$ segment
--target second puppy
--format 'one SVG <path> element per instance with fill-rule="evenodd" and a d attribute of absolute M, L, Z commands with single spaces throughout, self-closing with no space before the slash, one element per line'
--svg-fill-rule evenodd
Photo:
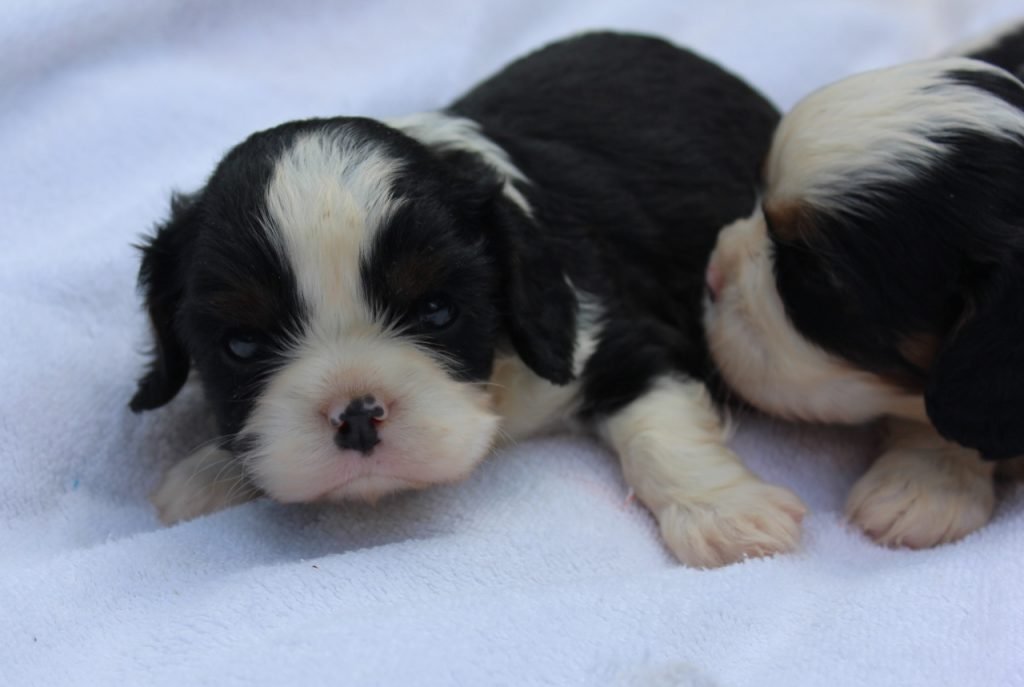
<path fill-rule="evenodd" d="M 926 547 L 961 538 L 989 521 L 995 500 L 993 459 L 1024 455 L 1024 87 L 1008 72 L 976 59 L 949 58 L 914 63 L 854 76 L 817 91 L 800 102 L 780 122 L 766 165 L 764 198 L 758 211 L 722 231 L 708 270 L 707 331 L 714 356 L 729 385 L 758 408 L 786 418 L 853 424 L 885 416 L 888 429 L 881 455 L 849 493 L 847 516 L 882 544 Z M 976 55 L 1020 71 L 1024 33 L 1017 30 L 990 44 Z"/>

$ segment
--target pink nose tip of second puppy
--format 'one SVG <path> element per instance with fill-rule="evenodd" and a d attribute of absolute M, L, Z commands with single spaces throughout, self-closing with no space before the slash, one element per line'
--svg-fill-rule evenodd
<path fill-rule="evenodd" d="M 705 276 L 705 281 L 708 293 L 712 302 L 716 302 L 724 284 L 724 277 L 720 269 L 713 262 L 708 265 Z"/>

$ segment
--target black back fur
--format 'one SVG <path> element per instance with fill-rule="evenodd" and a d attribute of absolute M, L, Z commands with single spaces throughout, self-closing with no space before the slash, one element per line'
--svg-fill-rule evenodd
<path fill-rule="evenodd" d="M 655 376 L 674 370 L 705 380 L 712 373 L 700 325 L 705 266 L 721 227 L 753 210 L 760 168 L 779 116 L 771 104 L 741 80 L 695 54 L 654 38 L 598 33 L 555 44 L 514 63 L 458 100 L 450 110 L 480 122 L 486 134 L 504 148 L 532 183 L 523 189 L 535 211 L 540 251 L 559 264 L 574 286 L 591 295 L 605 308 L 604 329 L 597 351 L 584 371 L 584 413 L 610 412 L 640 395 Z M 555 268 L 529 272 L 543 298 L 533 304 L 541 320 L 551 319 L 548 329 L 564 337 L 559 346 L 563 374 L 568 362 L 565 320 L 569 297 Z"/>

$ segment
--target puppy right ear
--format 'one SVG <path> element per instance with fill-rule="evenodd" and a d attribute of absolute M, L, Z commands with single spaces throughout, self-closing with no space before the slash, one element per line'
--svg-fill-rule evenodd
<path fill-rule="evenodd" d="M 176 321 L 184 290 L 183 266 L 195 236 L 197 208 L 196 197 L 176 193 L 171 198 L 171 218 L 157 229 L 157 233 L 140 246 L 143 256 L 138 278 L 139 287 L 143 292 L 154 335 L 154 344 L 148 369 L 139 381 L 137 391 L 129 404 L 133 413 L 153 409 L 165 404 L 175 396 L 185 383 L 190 369 L 189 357 L 176 330 Z"/>
<path fill-rule="evenodd" d="M 528 213 L 507 195 L 504 183 L 476 152 L 457 150 L 438 151 L 452 176 L 446 188 L 470 225 L 483 227 L 493 262 L 501 274 L 502 292 L 499 307 L 506 333 L 518 356 L 537 375 L 557 385 L 566 385 L 575 378 L 573 367 L 576 337 L 577 298 L 541 229 Z"/>
<path fill-rule="evenodd" d="M 541 377 L 557 385 L 566 385 L 574 379 L 573 363 L 575 350 L 578 301 L 557 259 L 553 256 L 540 228 L 523 211 L 507 198 L 500 198 L 494 206 L 492 234 L 498 247 L 497 260 L 504 274 L 504 319 L 509 338 L 523 362 Z"/>

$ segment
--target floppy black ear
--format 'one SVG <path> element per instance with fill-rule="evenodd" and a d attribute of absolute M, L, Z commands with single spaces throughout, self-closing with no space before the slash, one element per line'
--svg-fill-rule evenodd
<path fill-rule="evenodd" d="M 576 337 L 577 299 L 547 238 L 538 223 L 510 198 L 505 181 L 475 152 L 456 149 L 434 149 L 451 174 L 448 191 L 469 222 L 478 225 L 484 230 L 491 258 L 501 274 L 500 306 L 504 328 L 519 357 L 535 373 L 553 383 L 563 385 L 574 379 L 573 362 Z"/>
<path fill-rule="evenodd" d="M 926 408 L 929 418 L 941 435 L 964 446 L 979 450 L 984 458 L 992 460 L 1024 455 L 1024 265 L 1014 264 L 994 269 L 988 281 L 975 297 L 962 323 L 944 344 L 932 368 L 925 392 Z"/>
<path fill-rule="evenodd" d="M 164 405 L 176 395 L 186 381 L 190 366 L 189 357 L 176 331 L 175 322 L 184 290 L 183 267 L 196 230 L 196 204 L 194 196 L 173 194 L 171 204 L 171 218 L 141 247 L 143 257 L 139 273 L 139 285 L 144 295 L 154 335 L 154 344 L 148 369 L 139 381 L 137 391 L 129 404 L 134 413 Z"/>
<path fill-rule="evenodd" d="M 576 336 L 577 299 L 555 254 L 537 223 L 508 198 L 501 197 L 493 204 L 491 232 L 495 259 L 502 272 L 502 306 L 504 323 L 510 340 L 521 359 L 538 375 L 556 384 L 565 385 L 574 379 L 573 364 Z"/>

